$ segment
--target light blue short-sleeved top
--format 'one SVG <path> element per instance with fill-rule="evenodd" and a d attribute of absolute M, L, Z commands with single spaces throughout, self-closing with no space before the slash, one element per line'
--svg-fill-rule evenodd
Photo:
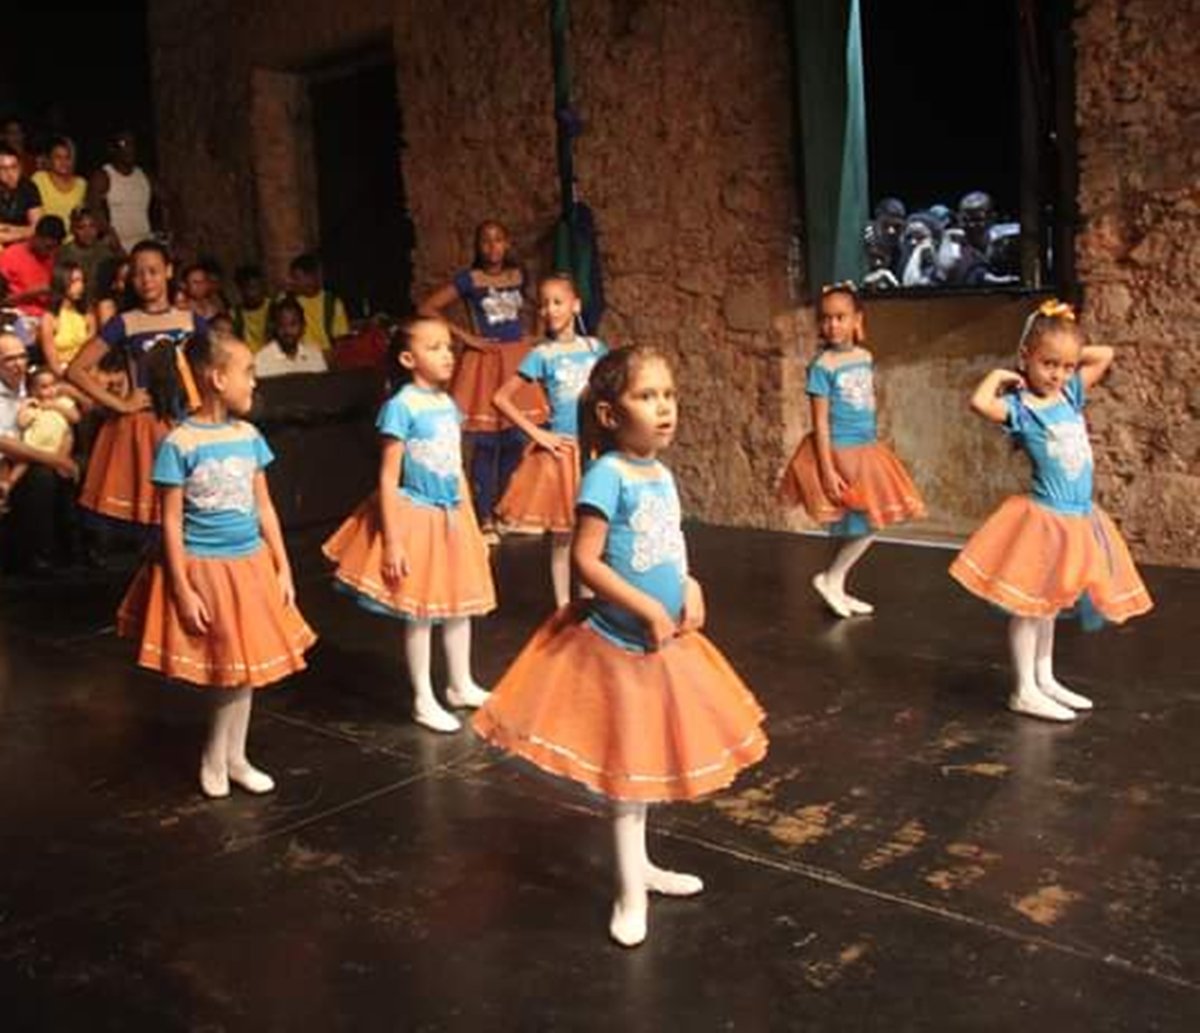
<path fill-rule="evenodd" d="M 603 342 L 595 338 L 577 337 L 569 341 L 547 341 L 539 343 L 524 357 L 518 368 L 518 373 L 523 379 L 541 384 L 551 408 L 550 429 L 553 433 L 578 437 L 578 399 L 587 383 L 592 368 L 609 350 Z"/>
<path fill-rule="evenodd" d="M 682 618 L 687 574 L 686 548 L 681 525 L 681 509 L 673 474 L 656 459 L 637 459 L 610 451 L 595 461 L 583 476 L 576 508 L 601 515 L 609 524 L 602 560 L 630 584 L 656 598 L 677 622 Z M 587 623 L 615 644 L 633 652 L 647 651 L 646 628 L 640 619 L 628 611 L 605 600 L 592 600 Z"/>
<path fill-rule="evenodd" d="M 407 384 L 381 407 L 376 424 L 379 434 L 401 440 L 405 447 L 399 491 L 415 503 L 446 508 L 456 507 L 462 501 L 461 413 L 451 397 L 444 391 Z"/>
<path fill-rule="evenodd" d="M 808 366 L 806 389 L 807 395 L 829 398 L 830 444 L 834 447 L 851 447 L 873 443 L 876 439 L 876 404 L 873 380 L 873 358 L 865 349 L 856 346 L 845 350 L 826 346 Z"/>
<path fill-rule="evenodd" d="M 198 556 L 215 557 L 245 556 L 257 550 L 262 543 L 254 486 L 255 475 L 273 460 L 273 454 L 257 428 L 242 420 L 231 420 L 218 424 L 201 423 L 188 418 L 168 433 L 157 450 L 151 478 L 156 485 L 183 487 L 183 534 L 185 551 Z"/>
<path fill-rule="evenodd" d="M 1083 411 L 1086 402 L 1084 385 L 1080 373 L 1075 373 L 1068 381 L 1057 400 L 1047 405 L 1032 405 L 1035 397 L 1024 391 L 1004 396 L 1008 413 L 1003 428 L 1030 458 L 1032 469 L 1031 497 L 1048 507 L 1066 514 L 1089 514 L 1092 508 L 1094 462 Z"/>

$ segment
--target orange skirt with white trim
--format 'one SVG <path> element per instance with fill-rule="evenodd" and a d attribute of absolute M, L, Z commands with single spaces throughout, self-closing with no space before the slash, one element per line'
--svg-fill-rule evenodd
<path fill-rule="evenodd" d="M 170 424 L 157 418 L 150 409 L 134 413 L 111 416 L 101 426 L 96 437 L 79 497 L 80 506 L 106 517 L 142 525 L 154 525 L 160 522 L 158 493 L 150 477 L 157 448 L 170 429 Z"/>
<path fill-rule="evenodd" d="M 561 609 L 537 630 L 473 719 L 473 727 L 486 741 L 552 774 L 568 778 L 612 799 L 650 802 L 694 799 L 729 785 L 741 770 L 763 759 L 768 745 L 761 726 L 765 715 L 754 696 L 714 645 L 698 632 L 686 632 L 659 651 L 641 654 L 622 649 L 583 623 L 584 607 L 572 606 Z"/>
<path fill-rule="evenodd" d="M 578 443 L 570 442 L 557 455 L 534 444 L 528 446 L 495 511 L 498 518 L 511 530 L 535 532 L 571 532 L 575 522 L 575 504 L 581 479 Z"/>
<path fill-rule="evenodd" d="M 399 493 L 401 545 L 408 564 L 408 573 L 392 586 L 383 577 L 384 541 L 378 492 L 371 494 L 322 546 L 325 556 L 336 564 L 335 581 L 352 593 L 364 608 L 398 618 L 433 620 L 486 614 L 496 608 L 496 597 L 487 548 L 468 500 L 451 509 L 418 504 Z"/>
<path fill-rule="evenodd" d="M 802 505 L 812 519 L 821 524 L 834 524 L 854 512 L 861 513 L 873 530 L 926 516 L 925 504 L 905 467 L 889 448 L 879 443 L 833 449 L 836 466 L 849 486 L 840 504 L 826 494 L 820 478 L 814 437 L 810 432 L 800 443 L 786 469 L 778 490 L 778 499 L 790 506 Z"/>
<path fill-rule="evenodd" d="M 187 577 L 204 602 L 212 623 L 203 635 L 189 634 L 181 621 L 165 564 L 157 560 L 139 568 L 118 610 L 118 634 L 140 641 L 137 664 L 176 679 L 213 688 L 262 688 L 306 668 L 304 653 L 317 638 L 295 606 L 285 606 L 270 552 L 265 545 L 250 555 L 235 557 L 186 556 Z"/>
<path fill-rule="evenodd" d="M 1118 530 L 1106 513 L 1095 505 L 1090 515 L 1062 514 L 1026 496 L 1013 496 L 1006 499 L 970 539 L 950 567 L 950 575 L 972 593 L 1016 616 L 1050 617 L 1075 607 L 1085 598 L 1104 619 L 1116 624 L 1151 610 L 1153 603 Z"/>
<path fill-rule="evenodd" d="M 497 390 L 512 376 L 532 346 L 527 342 L 500 343 L 491 341 L 486 351 L 465 347 L 458 359 L 450 392 L 464 417 L 463 430 L 470 432 L 494 433 L 510 428 L 513 424 L 494 407 L 492 400 Z M 531 422 L 540 425 L 548 418 L 549 410 L 542 388 L 534 383 L 523 383 L 513 399 L 517 407 Z"/>

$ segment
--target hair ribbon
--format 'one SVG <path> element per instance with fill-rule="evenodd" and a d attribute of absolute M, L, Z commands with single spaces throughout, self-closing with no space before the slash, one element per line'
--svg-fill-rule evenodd
<path fill-rule="evenodd" d="M 1037 310 L 1037 315 L 1052 318 L 1063 318 L 1071 322 L 1076 322 L 1075 312 L 1071 304 L 1055 299 L 1046 299 Z"/>
<path fill-rule="evenodd" d="M 175 346 L 175 363 L 179 379 L 185 395 L 188 413 L 198 410 L 201 406 L 202 402 L 192 369 L 186 357 L 182 343 Z"/>

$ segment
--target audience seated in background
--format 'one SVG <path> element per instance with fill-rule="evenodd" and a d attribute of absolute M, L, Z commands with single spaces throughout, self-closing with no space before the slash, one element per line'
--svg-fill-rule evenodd
<path fill-rule="evenodd" d="M 269 324 L 273 332 L 273 339 L 258 352 L 255 361 L 256 375 L 261 379 L 299 373 L 318 373 L 327 371 L 328 365 L 322 349 L 307 338 L 307 323 L 304 308 L 293 295 L 285 295 L 272 305 Z"/>
<path fill-rule="evenodd" d="M 50 141 L 48 149 L 48 167 L 37 171 L 31 177 L 33 184 L 37 187 L 45 214 L 58 216 L 66 226 L 70 227 L 73 212 L 84 204 L 87 182 L 75 170 L 75 148 L 72 141 L 64 137 L 57 137 Z"/>
<path fill-rule="evenodd" d="M 37 187 L 23 173 L 21 156 L 8 144 L 0 141 L 0 247 L 5 247 L 33 236 L 35 226 L 43 214 L 42 202 Z"/>
<path fill-rule="evenodd" d="M 214 288 L 214 279 L 210 269 L 200 263 L 194 263 L 185 267 L 179 277 L 180 287 L 186 300 L 181 302 L 177 299 L 177 307 L 189 309 L 207 322 L 226 309 L 224 302 Z"/>
<path fill-rule="evenodd" d="M 308 339 L 327 353 L 330 349 L 335 338 L 346 335 L 350 329 L 344 303 L 330 290 L 324 287 L 321 262 L 315 254 L 307 253 L 294 258 L 290 265 L 291 292 L 303 309 L 306 322 Z"/>
<path fill-rule="evenodd" d="M 85 289 L 85 304 L 92 308 L 101 296 L 105 267 L 119 261 L 119 253 L 109 237 L 100 237 L 100 224 L 92 210 L 81 206 L 72 211 L 69 224 L 70 236 L 59 252 L 60 261 L 77 263 L 83 270 Z"/>
<path fill-rule="evenodd" d="M 16 424 L 22 443 L 30 448 L 66 459 L 71 459 L 74 443 L 74 427 L 81 419 L 80 408 L 73 398 L 63 390 L 64 385 L 51 369 L 40 367 L 29 371 L 26 380 L 26 394 L 17 409 Z M 4 502 L 15 489 L 30 467 L 28 461 L 4 462 L 0 463 L 0 503 Z"/>
<path fill-rule="evenodd" d="M 6 305 L 15 307 L 21 315 L 13 329 L 30 350 L 37 347 L 41 322 L 50 300 L 50 288 L 56 257 L 65 235 L 65 228 L 58 216 L 48 215 L 38 219 L 34 234 L 30 239 L 11 244 L 0 253 L 0 274 L 7 287 Z"/>
<path fill-rule="evenodd" d="M 74 488 L 71 482 L 78 473 L 74 463 L 68 456 L 31 447 L 22 441 L 18 417 L 27 399 L 26 375 L 29 360 L 25 346 L 14 334 L 0 332 L 0 460 L 6 464 L 4 478 L 6 486 L 14 465 L 28 464 L 28 468 L 12 490 L 4 489 L 8 511 L 0 526 L 0 555 L 6 572 L 47 572 L 54 566 L 57 544 L 69 527 Z"/>
<path fill-rule="evenodd" d="M 867 269 L 862 282 L 865 289 L 877 291 L 906 287 L 982 287 L 1020 283 L 1019 223 L 998 223 L 993 200 L 985 191 L 971 191 L 962 197 L 955 211 L 942 204 L 931 205 L 927 209 L 910 213 L 898 198 L 883 198 L 876 206 L 873 220 L 864 228 L 863 243 Z"/>
<path fill-rule="evenodd" d="M 130 264 L 127 258 L 122 257 L 103 262 L 99 268 L 98 275 L 99 281 L 96 293 L 97 297 L 94 307 L 96 326 L 101 329 L 108 320 L 127 308 L 130 304 L 128 282 Z"/>
<path fill-rule="evenodd" d="M 42 362 L 59 378 L 64 376 L 66 367 L 84 345 L 96 332 L 95 320 L 85 303 L 86 287 L 83 268 L 77 263 L 63 260 L 60 256 L 54 267 L 51 279 L 49 299 L 39 327 L 39 338 Z"/>
<path fill-rule="evenodd" d="M 234 334 L 256 352 L 268 342 L 268 322 L 271 305 L 266 279 L 260 267 L 248 264 L 237 267 L 233 275 L 240 302 L 233 308 Z"/>

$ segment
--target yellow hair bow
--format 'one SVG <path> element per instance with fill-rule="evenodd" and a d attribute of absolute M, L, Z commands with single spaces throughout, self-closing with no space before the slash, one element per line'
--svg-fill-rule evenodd
<path fill-rule="evenodd" d="M 1048 299 L 1041 304 L 1037 310 L 1038 315 L 1050 318 L 1060 317 L 1075 322 L 1076 316 L 1073 307 L 1068 303 L 1055 299 Z"/>

